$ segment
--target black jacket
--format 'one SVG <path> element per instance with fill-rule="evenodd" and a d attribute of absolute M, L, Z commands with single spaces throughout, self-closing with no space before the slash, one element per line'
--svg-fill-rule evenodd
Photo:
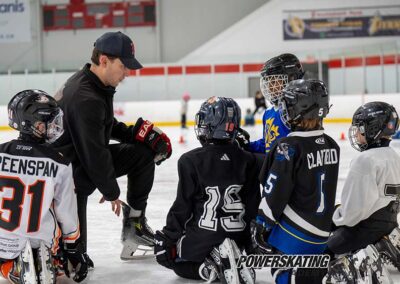
<path fill-rule="evenodd" d="M 113 97 L 115 92 L 115 88 L 110 86 L 105 86 L 95 74 L 90 71 L 90 64 L 86 64 L 83 69 L 77 72 L 71 77 L 67 81 L 55 97 L 58 101 L 64 113 L 64 133 L 53 145 L 67 157 L 72 161 L 75 185 L 78 193 L 85 195 L 90 195 L 97 187 L 104 196 L 106 200 L 112 201 L 119 197 L 120 191 L 116 178 L 112 157 L 108 147 L 110 139 L 114 139 L 126 143 L 130 142 L 133 143 L 133 127 L 128 127 L 123 123 L 119 122 L 114 118 L 113 107 Z"/>

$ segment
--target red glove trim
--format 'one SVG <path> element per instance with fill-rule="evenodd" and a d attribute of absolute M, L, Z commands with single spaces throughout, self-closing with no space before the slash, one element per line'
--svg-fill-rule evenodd
<path fill-rule="evenodd" d="M 145 139 L 148 134 L 153 128 L 154 124 L 147 120 L 145 120 L 140 127 L 140 128 L 137 133 L 135 138 L 137 138 L 135 139 L 141 142 L 144 142 Z"/>

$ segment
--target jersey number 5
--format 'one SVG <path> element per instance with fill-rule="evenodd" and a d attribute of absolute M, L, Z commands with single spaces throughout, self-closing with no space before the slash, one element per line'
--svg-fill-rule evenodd
<path fill-rule="evenodd" d="M 246 225 L 245 221 L 242 219 L 245 213 L 245 209 L 240 197 L 238 194 L 242 187 L 241 185 L 230 185 L 224 192 L 224 204 L 221 209 L 226 213 L 231 213 L 231 215 L 225 217 L 217 218 L 217 214 L 216 210 L 220 201 L 221 195 L 218 186 L 212 187 L 206 187 L 205 190 L 208 196 L 208 200 L 204 203 L 204 211 L 198 223 L 199 227 L 208 230 L 217 231 L 218 219 L 220 219 L 221 225 L 225 231 L 230 232 L 243 231 Z M 238 214 L 235 218 L 234 214 Z"/>
<path fill-rule="evenodd" d="M 0 227 L 8 231 L 13 231 L 19 227 L 21 220 L 26 186 L 18 177 L 12 177 L 0 176 L 0 192 L 4 192 L 6 188 L 12 190 L 11 197 L 3 197 L 1 202 L 0 213 Z M 38 180 L 27 187 L 27 192 L 30 196 L 30 206 L 27 232 L 30 233 L 38 231 L 40 224 L 40 219 L 45 181 L 41 180 Z M 3 214 L 5 210 L 9 211 L 8 218 L 4 218 Z"/>

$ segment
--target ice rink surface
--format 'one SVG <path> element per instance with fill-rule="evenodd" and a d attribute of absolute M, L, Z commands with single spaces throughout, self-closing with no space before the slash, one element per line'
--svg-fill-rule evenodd
<path fill-rule="evenodd" d="M 191 281 L 177 277 L 174 272 L 158 265 L 154 259 L 138 260 L 127 262 L 121 261 L 119 257 L 122 246 L 120 242 L 120 236 L 122 224 L 122 216 L 118 217 L 113 214 L 110 203 L 98 204 L 101 194 L 97 191 L 89 197 L 88 212 L 88 253 L 94 262 L 95 268 L 86 282 L 102 284 L 132 283 L 139 284 L 155 283 L 159 284 L 180 283 L 199 283 L 203 281 Z M 167 213 L 175 198 L 178 179 L 177 172 L 177 161 L 183 153 L 200 146 L 191 127 L 184 132 L 185 144 L 179 144 L 181 129 L 177 127 L 162 127 L 173 143 L 173 152 L 171 158 L 156 168 L 154 186 L 149 198 L 146 216 L 151 227 L 155 230 L 160 229 L 164 226 Z M 339 139 L 343 131 L 347 139 L 348 124 L 326 124 L 326 133 L 336 140 L 341 148 L 339 181 L 337 198 L 338 198 L 349 168 L 351 159 L 359 153 L 351 147 L 348 139 L 343 141 Z M 257 283 L 273 283 L 268 269 L 257 270 Z M 244 128 L 250 133 L 252 141 L 262 137 L 262 125 Z M 0 136 L 0 144 L 16 137 L 17 131 L 1 131 Z M 127 179 L 123 177 L 118 180 L 121 188 L 121 199 L 125 200 Z M 389 269 L 395 283 L 400 283 L 400 274 L 393 269 Z M 392 142 L 391 146 L 400 154 L 400 140 Z M 75 283 L 68 279 L 61 279 L 57 283 Z M 1 284 L 8 283 L 4 280 L 0 280 Z"/>

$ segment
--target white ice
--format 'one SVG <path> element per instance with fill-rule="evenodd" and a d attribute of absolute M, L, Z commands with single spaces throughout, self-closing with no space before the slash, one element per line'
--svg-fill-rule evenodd
<path fill-rule="evenodd" d="M 115 216 L 111 210 L 111 204 L 98 204 L 101 194 L 97 191 L 89 197 L 88 212 L 88 253 L 94 262 L 95 268 L 87 282 L 103 284 L 116 283 L 133 283 L 137 284 L 146 283 L 201 283 L 201 281 L 192 281 L 180 278 L 171 271 L 157 264 L 154 259 L 140 260 L 125 262 L 120 260 L 119 255 L 121 250 L 120 235 L 122 223 L 122 217 Z M 148 201 L 147 216 L 150 226 L 155 230 L 160 229 L 164 226 L 167 213 L 175 198 L 178 179 L 177 172 L 177 161 L 182 154 L 192 149 L 201 146 L 196 139 L 192 126 L 184 134 L 185 143 L 180 145 L 179 140 L 182 133 L 179 127 L 162 127 L 173 143 L 173 153 L 171 158 L 156 168 L 154 185 Z M 348 124 L 327 124 L 325 128 L 327 133 L 337 141 L 341 148 L 339 181 L 338 186 L 338 193 L 340 192 L 347 174 L 351 159 L 359 153 L 351 147 L 348 139 L 343 141 L 339 139 L 342 132 L 347 136 Z M 273 283 L 268 269 L 257 270 L 257 283 Z M 251 135 L 252 140 L 261 138 L 262 125 L 245 128 Z M 1 131 L 0 136 L 0 144 L 16 137 L 17 131 Z M 127 179 L 123 177 L 118 180 L 122 191 L 121 199 L 125 199 Z M 390 271 L 395 283 L 400 283 L 400 274 L 392 267 Z M 400 140 L 392 141 L 392 146 L 400 153 Z M 61 279 L 57 283 L 74 283 L 68 279 Z M 6 280 L 0 280 L 0 284 L 6 283 Z"/>

